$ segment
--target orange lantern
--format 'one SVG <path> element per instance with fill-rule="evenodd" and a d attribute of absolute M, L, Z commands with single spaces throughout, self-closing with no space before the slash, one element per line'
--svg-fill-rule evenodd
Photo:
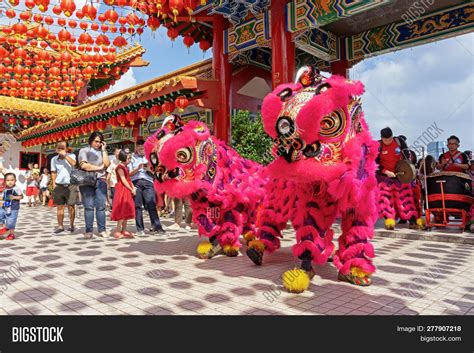
<path fill-rule="evenodd" d="M 88 18 L 92 21 L 95 20 L 97 14 L 97 10 L 94 6 L 86 4 L 86 5 L 83 6 L 82 11 L 83 15 Z"/>

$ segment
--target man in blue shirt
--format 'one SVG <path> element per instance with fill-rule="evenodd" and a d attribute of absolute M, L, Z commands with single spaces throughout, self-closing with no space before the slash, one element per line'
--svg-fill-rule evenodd
<path fill-rule="evenodd" d="M 156 195 L 153 183 L 153 177 L 147 160 L 144 153 L 144 145 L 145 141 L 143 139 L 139 139 L 136 143 L 135 153 L 132 155 L 132 159 L 129 165 L 131 179 L 136 189 L 136 194 L 134 198 L 135 202 L 137 235 L 144 235 L 144 225 L 142 208 L 143 204 L 148 211 L 150 218 L 152 227 L 151 232 L 163 234 L 166 232 L 162 227 L 156 208 Z"/>

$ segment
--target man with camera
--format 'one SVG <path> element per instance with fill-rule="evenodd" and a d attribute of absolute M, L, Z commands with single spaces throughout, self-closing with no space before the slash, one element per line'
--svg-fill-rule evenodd
<path fill-rule="evenodd" d="M 75 206 L 77 199 L 77 187 L 70 184 L 70 176 L 72 170 L 76 164 L 76 156 L 72 153 L 68 153 L 68 144 L 64 140 L 57 143 L 56 151 L 57 155 L 51 159 L 51 174 L 53 186 L 53 198 L 54 202 L 57 207 L 57 215 L 58 227 L 54 232 L 56 235 L 65 231 L 63 223 L 64 219 L 64 211 L 66 204 L 68 207 L 70 226 L 68 229 L 72 233 L 74 230 L 75 210 Z"/>
<path fill-rule="evenodd" d="M 144 153 L 144 145 L 145 141 L 142 139 L 138 139 L 136 143 L 135 152 L 129 165 L 131 179 L 136 189 L 136 194 L 134 198 L 135 202 L 136 220 L 137 236 L 144 235 L 144 227 L 142 207 L 145 206 L 149 213 L 151 224 L 151 232 L 155 233 L 164 234 L 165 231 L 162 227 L 156 208 L 156 195 L 153 183 L 153 176 Z"/>

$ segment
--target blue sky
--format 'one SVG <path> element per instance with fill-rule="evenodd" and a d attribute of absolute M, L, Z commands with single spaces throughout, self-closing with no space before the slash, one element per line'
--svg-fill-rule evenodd
<path fill-rule="evenodd" d="M 366 85 L 366 93 L 362 96 L 365 115 L 374 136 L 378 138 L 379 130 L 387 125 L 393 128 L 395 134 L 407 136 L 410 144 L 417 140 L 428 127 L 434 124 L 439 128 L 437 140 L 444 140 L 453 133 L 461 138 L 461 149 L 473 149 L 474 83 L 474 34 L 470 34 L 399 51 L 364 60 L 349 71 L 351 78 L 360 80 Z M 204 55 L 196 44 L 189 50 L 183 45 L 181 36 L 172 44 L 167 37 L 165 29 L 161 28 L 154 33 L 148 31 L 142 36 L 141 43 L 147 50 L 144 59 L 151 62 L 148 67 L 130 70 L 112 89 L 114 91 L 126 88 L 202 60 L 211 56 L 211 49 Z"/>

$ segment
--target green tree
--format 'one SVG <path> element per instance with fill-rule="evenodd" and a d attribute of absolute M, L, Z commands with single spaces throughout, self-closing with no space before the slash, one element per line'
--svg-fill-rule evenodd
<path fill-rule="evenodd" d="M 252 160 L 265 165 L 271 162 L 274 159 L 271 153 L 272 139 L 265 133 L 260 113 L 256 116 L 244 110 L 240 110 L 232 116 L 232 147 L 241 155 L 245 158 Z"/>

